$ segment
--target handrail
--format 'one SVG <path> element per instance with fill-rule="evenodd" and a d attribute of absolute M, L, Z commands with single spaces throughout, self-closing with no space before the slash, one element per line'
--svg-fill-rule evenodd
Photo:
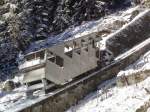
<path fill-rule="evenodd" d="M 39 60 L 35 59 L 37 60 L 32 61 L 34 60 L 30 61 L 28 61 L 21 65 L 19 67 L 20 71 L 21 69 L 25 69 L 26 67 L 26 69 L 32 67 L 39 65 L 40 65 L 46 62 L 45 60 L 37 59 Z"/>

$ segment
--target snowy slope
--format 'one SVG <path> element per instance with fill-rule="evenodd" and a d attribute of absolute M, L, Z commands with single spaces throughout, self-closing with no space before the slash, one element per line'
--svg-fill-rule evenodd
<path fill-rule="evenodd" d="M 134 7 L 127 10 L 121 11 L 105 17 L 97 21 L 93 21 L 81 26 L 75 28 L 75 30 L 69 29 L 67 30 L 63 33 L 57 36 L 57 38 L 53 38 L 49 37 L 47 40 L 34 43 L 30 46 L 30 49 L 25 53 L 30 52 L 43 48 L 44 48 L 49 46 L 63 41 L 69 39 L 70 35 L 72 39 L 73 38 L 77 38 L 81 36 L 81 35 L 85 35 L 92 32 L 96 32 L 108 30 L 109 30 L 111 34 L 127 23 L 132 20 L 132 13 L 137 10 L 143 11 L 138 7 L 139 6 L 135 7 Z M 25 94 L 26 88 L 27 87 L 21 87 L 16 89 L 10 93 L 8 93 L 0 91 L 0 111 L 5 111 L 15 106 L 20 104 L 24 105 L 29 101 L 33 103 L 37 100 L 44 97 L 35 97 L 35 99 L 34 100 L 30 99 L 27 98 Z M 105 37 L 110 34 L 108 33 L 107 33 L 103 35 L 102 34 L 103 38 L 102 43 L 104 44 L 106 39 Z M 121 24 L 118 24 L 115 22 L 120 21 L 121 21 Z M 98 91 L 99 94 L 102 94 L 102 91 Z M 113 80 L 109 82 L 112 82 L 112 84 L 114 80 Z M 116 91 L 115 89 L 113 90 L 112 88 L 112 91 Z M 102 96 L 105 97 L 105 94 Z M 111 84 L 110 85 L 111 87 Z M 96 95 L 97 97 L 97 94 Z M 94 101 L 95 103 L 95 100 Z"/>

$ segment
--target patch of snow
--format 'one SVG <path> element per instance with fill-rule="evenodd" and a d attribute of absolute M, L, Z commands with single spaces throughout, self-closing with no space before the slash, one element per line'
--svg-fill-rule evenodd
<path fill-rule="evenodd" d="M 147 78 L 146 80 L 138 84 L 138 86 L 135 85 L 127 87 L 121 88 L 119 88 L 115 87 L 115 86 L 104 91 L 103 90 L 103 88 L 102 88 L 96 92 L 88 98 L 83 100 L 79 102 L 79 104 L 75 106 L 70 108 L 67 112 L 102 112 L 135 112 L 136 109 L 142 105 L 143 101 L 144 103 L 147 98 L 150 98 L 150 97 L 149 93 L 148 95 L 144 88 L 145 86 L 149 86 L 150 80 L 150 78 Z M 103 95 L 102 96 L 101 91 L 103 91 Z M 94 96 L 96 97 L 93 97 Z"/>
<path fill-rule="evenodd" d="M 141 56 L 139 60 L 138 60 L 133 64 L 127 67 L 126 69 L 119 72 L 118 76 L 125 75 L 129 75 L 131 73 L 135 73 L 139 71 L 146 70 L 150 70 L 150 51 L 149 51 L 146 53 L 142 56 Z"/>
<path fill-rule="evenodd" d="M 16 89 L 15 89 L 11 92 L 10 93 L 6 92 L 1 92 L 0 95 L 0 111 L 5 111 L 9 108 L 14 106 L 14 104 L 17 104 L 21 102 L 26 99 L 25 91 L 28 89 L 24 86 L 21 87 Z"/>

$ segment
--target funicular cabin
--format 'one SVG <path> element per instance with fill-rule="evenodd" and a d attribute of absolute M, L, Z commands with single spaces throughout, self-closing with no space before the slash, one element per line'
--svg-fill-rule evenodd
<path fill-rule="evenodd" d="M 99 53 L 99 48 L 97 45 L 97 43 L 100 39 L 94 35 L 90 34 L 82 37 L 71 40 L 66 41 L 63 43 L 55 45 L 43 50 L 31 53 L 25 56 L 26 60 L 20 67 L 21 70 L 24 76 L 24 83 L 28 83 L 39 80 L 43 80 L 44 79 L 58 85 L 62 85 L 70 81 L 74 78 L 80 75 L 97 67 L 97 62 L 98 64 L 100 54 Z"/>
<path fill-rule="evenodd" d="M 42 50 L 28 54 L 23 58 L 25 58 L 25 62 L 19 66 L 19 68 L 23 75 L 24 76 L 23 83 L 28 83 L 41 80 L 41 79 L 45 77 L 45 70 L 46 54 L 46 50 L 44 50 L 46 49 Z"/>

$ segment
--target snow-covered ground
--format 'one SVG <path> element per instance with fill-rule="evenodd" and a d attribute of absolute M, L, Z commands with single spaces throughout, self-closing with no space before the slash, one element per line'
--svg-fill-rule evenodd
<path fill-rule="evenodd" d="M 126 75 L 130 75 L 136 73 L 140 71 L 150 70 L 150 51 L 146 53 L 141 57 L 140 58 L 140 59 L 133 64 L 129 66 L 124 70 L 120 71 L 118 74 L 118 76 L 124 75 L 128 76 Z"/>
<path fill-rule="evenodd" d="M 147 101 L 150 99 L 150 95 L 148 91 L 146 90 L 150 90 L 150 77 L 147 78 L 141 82 L 138 82 L 140 83 L 129 86 L 121 87 L 117 87 L 116 83 L 116 79 L 113 79 L 109 81 L 107 81 L 101 85 L 99 86 L 97 91 L 92 93 L 79 102 L 76 106 L 71 107 L 67 112 L 134 112 L 142 105 Z M 129 66 L 124 70 L 117 74 L 121 75 L 123 72 L 127 73 L 132 71 L 133 72 L 134 72 L 139 69 L 150 69 L 150 51 L 146 53 L 140 58 L 140 59 L 133 64 Z M 138 68 L 135 69 L 135 65 L 138 65 Z"/>
<path fill-rule="evenodd" d="M 76 106 L 73 107 L 66 112 L 134 112 L 146 101 L 150 98 L 150 96 L 145 89 L 147 87 L 149 87 L 150 79 L 150 77 L 145 80 L 137 85 L 133 85 L 128 87 L 121 88 L 117 88 L 116 86 L 109 88 L 105 90 L 101 90 L 101 89 L 94 93 L 89 96 L 89 98 L 86 98 L 82 101 Z M 103 95 L 100 94 L 104 93 L 103 94 Z"/>
<path fill-rule="evenodd" d="M 8 108 L 12 107 L 16 104 L 20 104 L 21 103 L 26 99 L 26 95 L 25 92 L 27 89 L 27 88 L 23 86 L 21 87 L 16 89 L 11 92 L 6 92 L 0 91 L 0 112 L 2 111 L 6 111 Z"/>
<path fill-rule="evenodd" d="M 38 49 L 45 48 L 45 46 L 48 46 L 52 44 L 56 44 L 57 42 L 61 42 L 64 40 L 69 38 L 70 36 L 74 38 L 80 37 L 81 35 L 85 35 L 89 33 L 94 32 L 105 31 L 109 33 L 104 33 L 100 36 L 104 37 L 103 42 L 101 43 L 105 43 L 105 38 L 109 34 L 114 32 L 130 21 L 132 17 L 132 15 L 135 10 L 139 10 L 139 9 L 138 5 L 137 7 L 130 8 L 127 10 L 121 11 L 105 17 L 97 21 L 93 21 L 81 26 L 75 28 L 75 30 L 70 29 L 60 35 L 57 36 L 57 38 L 51 38 L 51 37 L 44 41 L 38 43 L 38 42 L 32 44 L 30 48 L 27 52 L 30 52 Z M 107 105 L 106 104 L 113 108 L 119 108 L 118 104 L 119 104 L 123 106 L 124 105 L 119 103 L 120 101 L 122 102 L 126 99 L 125 92 L 129 92 L 130 89 L 133 89 L 133 90 L 131 90 L 131 94 L 134 90 L 134 88 L 136 91 L 140 90 L 140 85 L 139 87 L 133 86 L 133 88 L 131 87 L 120 89 L 114 86 L 115 80 L 114 78 L 113 80 L 109 81 L 111 83 L 105 82 L 110 85 L 107 87 L 99 87 L 100 89 L 96 92 L 91 94 L 76 107 L 72 107 L 69 111 L 76 110 L 74 111 L 88 112 L 92 111 L 93 112 L 99 112 L 99 111 L 103 112 L 103 110 L 107 110 L 108 108 L 108 112 L 110 112 L 109 109 L 109 107 L 104 107 Z M 34 100 L 36 103 L 36 100 L 28 99 L 25 94 L 25 91 L 27 91 L 26 87 L 21 87 L 19 88 L 18 88 L 9 93 L 5 92 L 4 92 L 0 90 L 0 111 L 5 111 L 17 105 L 25 103 L 24 105 L 27 104 L 28 100 L 32 101 L 34 104 Z M 120 97 L 123 97 L 123 96 L 120 95 L 124 93 L 124 98 L 121 99 Z M 145 95 L 144 90 L 143 90 L 140 92 L 144 91 L 141 94 Z M 118 98 L 118 102 L 113 100 Z M 106 86 L 106 84 L 102 84 L 104 85 L 99 85 L 102 86 Z M 37 101 L 39 97 L 41 97 L 42 96 L 37 96 Z M 108 91 L 106 95 L 104 91 Z M 127 107 L 126 106 L 122 108 L 122 109 Z M 101 97 L 98 96 L 102 95 L 101 96 Z M 103 88 L 104 90 L 101 89 Z M 104 89 L 107 88 L 109 89 Z M 119 21 L 119 25 L 118 23 Z M 107 99 L 106 97 L 107 95 Z M 111 100 L 112 98 L 112 102 Z"/>

